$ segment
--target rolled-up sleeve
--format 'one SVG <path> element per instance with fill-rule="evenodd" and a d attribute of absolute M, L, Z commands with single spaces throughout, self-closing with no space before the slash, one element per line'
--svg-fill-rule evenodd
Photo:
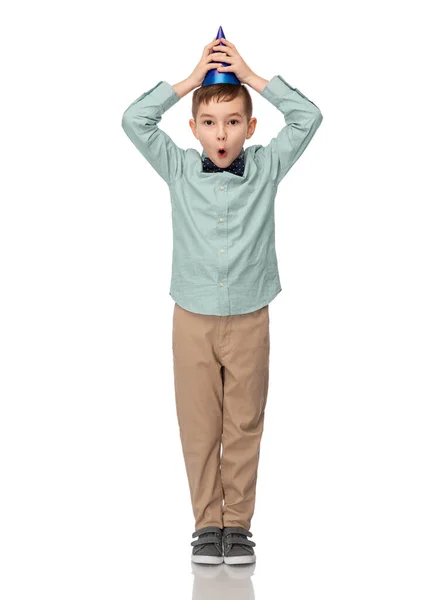
<path fill-rule="evenodd" d="M 186 151 L 176 145 L 169 135 L 162 131 L 158 126 L 164 112 L 165 112 L 181 99 L 172 86 L 167 81 L 160 81 L 159 83 L 136 99 L 125 111 L 122 118 L 122 127 L 127 135 L 139 151 L 168 185 L 182 174 L 185 154 Z"/>
<path fill-rule="evenodd" d="M 259 147 L 258 155 L 269 170 L 269 176 L 277 186 L 304 151 L 312 139 L 323 119 L 320 109 L 310 100 L 296 88 L 291 87 L 280 75 L 275 75 L 262 90 L 261 95 L 274 105 L 284 116 L 286 125 L 279 131 L 277 136 L 271 139 L 268 145 Z"/>

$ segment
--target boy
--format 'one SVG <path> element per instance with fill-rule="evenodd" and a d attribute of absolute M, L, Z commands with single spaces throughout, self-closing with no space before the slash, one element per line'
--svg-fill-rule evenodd
<path fill-rule="evenodd" d="M 269 364 L 269 304 L 281 290 L 275 248 L 274 201 L 279 183 L 305 150 L 322 121 L 322 114 L 316 105 L 277 75 L 269 81 L 258 76 L 250 69 L 232 43 L 222 38 L 218 47 L 215 39 L 205 47 L 200 61 L 188 79 L 172 86 L 163 80 L 134 101 L 123 114 L 122 126 L 131 141 L 168 185 L 172 204 L 173 258 L 170 294 L 175 301 L 173 317 L 173 347 L 175 392 L 178 421 L 195 522 L 192 560 L 199 563 L 218 564 L 242 564 L 256 561 L 249 529 L 254 510 L 259 453 L 268 388 Z M 194 149 L 181 150 L 158 126 L 162 114 L 188 93 L 198 87 L 193 96 L 191 129 L 203 148 L 202 156 Z M 249 92 L 243 84 L 247 84 L 269 101 L 283 114 L 287 123 L 266 146 L 256 145 L 244 149 L 243 143 L 253 135 L 256 125 Z M 200 87 L 208 71 L 215 69 L 235 73 L 241 85 L 217 84 Z"/>

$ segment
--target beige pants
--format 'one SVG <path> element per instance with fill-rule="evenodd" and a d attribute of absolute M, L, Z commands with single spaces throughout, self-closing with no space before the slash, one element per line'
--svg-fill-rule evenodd
<path fill-rule="evenodd" d="M 239 526 L 249 529 L 254 511 L 260 443 L 262 435 L 269 377 L 269 356 L 270 346 L 268 305 L 251 313 L 227 316 L 206 315 L 190 312 L 175 303 L 173 319 L 173 348 L 175 395 L 179 428 L 196 529 L 212 525 L 223 527 Z"/>

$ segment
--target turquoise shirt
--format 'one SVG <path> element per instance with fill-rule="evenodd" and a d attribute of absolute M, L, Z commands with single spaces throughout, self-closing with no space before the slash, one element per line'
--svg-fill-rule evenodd
<path fill-rule="evenodd" d="M 323 118 L 319 108 L 297 89 L 292 87 L 280 76 L 276 74 L 260 93 L 284 115 L 286 123 L 276 136 L 266 145 L 253 145 L 243 149 L 246 168 L 242 177 L 229 171 L 205 173 L 202 169 L 202 160 L 207 154 L 192 148 L 184 149 L 178 147 L 168 135 L 158 127 L 162 115 L 181 99 L 169 83 L 161 81 L 134 101 L 123 114 L 122 127 L 135 146 L 168 185 L 172 209 L 173 248 L 170 296 L 183 308 L 194 313 L 223 316 L 249 313 L 269 304 L 281 290 L 275 245 L 274 201 L 279 183 L 298 159 L 311 141 Z M 159 236 L 160 232 L 155 230 L 154 235 Z"/>

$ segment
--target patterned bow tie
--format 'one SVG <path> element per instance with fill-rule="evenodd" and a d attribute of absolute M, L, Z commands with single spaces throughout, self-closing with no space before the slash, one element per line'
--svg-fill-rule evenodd
<path fill-rule="evenodd" d="M 224 168 L 218 166 L 212 161 L 207 157 L 203 158 L 203 172 L 219 172 L 228 171 L 239 176 L 243 176 L 244 170 L 244 153 L 242 152 L 228 167 Z"/>

